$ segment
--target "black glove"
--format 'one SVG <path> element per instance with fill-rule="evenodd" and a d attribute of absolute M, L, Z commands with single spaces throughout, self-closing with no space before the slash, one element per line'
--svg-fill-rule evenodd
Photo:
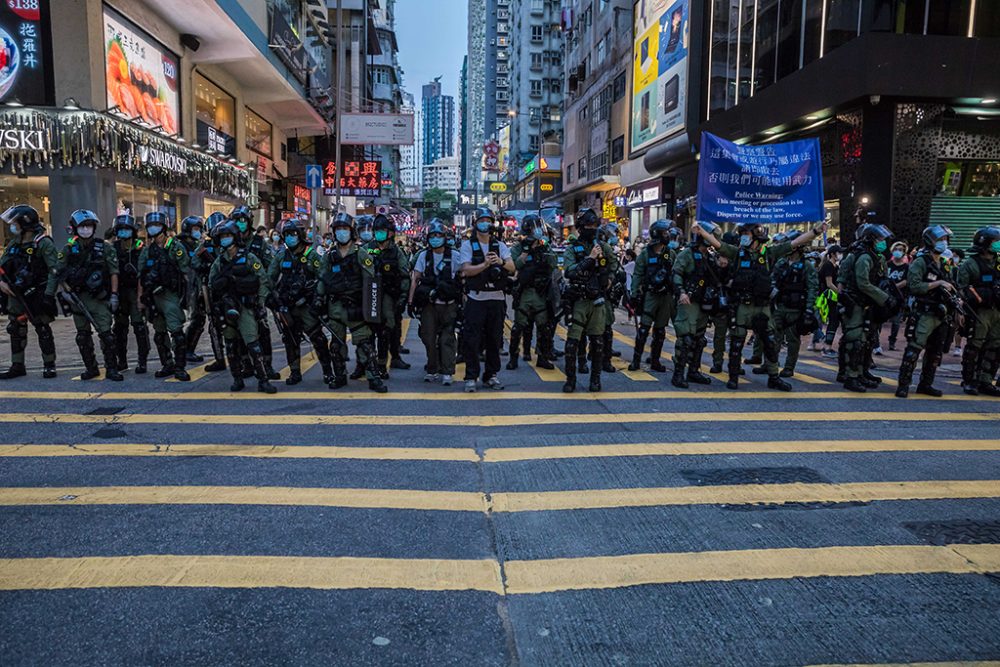
<path fill-rule="evenodd" d="M 268 295 L 265 300 L 266 307 L 272 310 L 278 310 L 281 305 L 275 293 L 271 291 Z"/>
<path fill-rule="evenodd" d="M 317 295 L 310 304 L 309 310 L 312 315 L 316 317 L 326 316 L 326 298 Z"/>
<path fill-rule="evenodd" d="M 406 311 L 408 315 L 411 319 L 416 319 L 418 316 L 417 312 L 412 302 L 408 302 L 406 306 Z"/>
<path fill-rule="evenodd" d="M 632 296 L 630 300 L 632 307 L 636 312 L 641 314 L 644 308 L 644 295 L 641 293 Z"/>
<path fill-rule="evenodd" d="M 897 298 L 891 295 L 889 295 L 886 300 L 884 306 L 886 310 L 893 310 L 900 304 Z"/>

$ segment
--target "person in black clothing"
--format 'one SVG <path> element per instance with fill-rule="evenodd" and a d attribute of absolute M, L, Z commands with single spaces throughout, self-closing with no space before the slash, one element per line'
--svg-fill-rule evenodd
<path fill-rule="evenodd" d="M 827 248 L 825 260 L 820 265 L 818 278 L 819 282 L 818 293 L 828 292 L 834 294 L 840 293 L 836 282 L 842 249 L 839 245 L 832 245 Z M 840 313 L 838 307 L 830 307 L 824 343 L 823 356 L 832 357 L 837 357 L 837 353 L 833 346 L 837 330 L 840 324 Z"/>

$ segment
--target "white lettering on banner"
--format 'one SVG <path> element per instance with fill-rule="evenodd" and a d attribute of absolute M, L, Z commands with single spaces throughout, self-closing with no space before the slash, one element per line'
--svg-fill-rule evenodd
<path fill-rule="evenodd" d="M 0 129 L 0 148 L 8 150 L 45 150 L 43 130 L 34 130 L 30 131 L 26 130 Z"/>
<path fill-rule="evenodd" d="M 140 161 L 145 164 L 182 174 L 186 174 L 188 166 L 186 159 L 180 156 L 170 154 L 158 149 L 147 146 L 143 146 L 139 148 L 140 157 Z"/>

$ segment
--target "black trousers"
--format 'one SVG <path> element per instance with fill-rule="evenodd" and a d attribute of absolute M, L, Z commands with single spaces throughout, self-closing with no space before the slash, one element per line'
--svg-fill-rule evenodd
<path fill-rule="evenodd" d="M 463 341 L 463 355 L 466 366 L 464 380 L 474 380 L 479 378 L 480 370 L 479 353 L 481 349 L 485 351 L 485 367 L 482 377 L 484 382 L 495 376 L 501 368 L 500 354 L 503 342 L 503 329 L 506 312 L 506 300 L 477 301 L 469 298 L 466 303 L 464 310 Z"/>

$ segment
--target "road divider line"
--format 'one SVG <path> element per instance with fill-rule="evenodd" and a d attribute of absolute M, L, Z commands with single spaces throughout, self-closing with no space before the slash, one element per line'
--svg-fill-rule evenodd
<path fill-rule="evenodd" d="M 612 357 L 612 365 L 630 380 L 643 382 L 658 381 L 657 377 L 651 373 L 640 370 L 632 371 L 628 369 L 628 365 L 623 358 L 618 358 Z M 623 357 L 631 358 L 634 347 L 634 342 L 616 331 L 613 331 L 614 337 L 628 346 L 627 350 L 623 352 Z M 557 325 L 556 330 L 557 334 L 565 341 L 568 335 L 568 330 L 561 325 Z M 669 353 L 664 353 L 664 358 L 669 362 L 671 358 Z"/>
<path fill-rule="evenodd" d="M 476 450 L 469 448 L 417 448 L 288 445 L 190 444 L 163 445 L 151 444 L 99 443 L 74 445 L 0 445 L 0 457 L 76 457 L 99 456 L 174 457 L 235 457 L 289 459 L 350 459 L 396 461 L 479 462 L 480 458 Z"/>
<path fill-rule="evenodd" d="M 98 486 L 94 487 L 0 487 L 0 506 L 37 506 L 50 505 L 71 506 L 94 505 L 253 505 L 423 510 L 485 512 L 487 507 L 484 495 L 478 492 L 343 488 L 250 487 L 246 486 Z"/>
<path fill-rule="evenodd" d="M 771 549 L 644 554 L 521 561 L 505 561 L 504 566 L 507 594 L 534 594 L 560 591 L 619 588 L 639 585 L 828 577 L 851 577 L 885 575 L 944 574 L 984 574 L 1000 571 L 1000 544 L 980 545 L 917 546 L 901 545 Z"/>
<path fill-rule="evenodd" d="M 311 350 L 306 354 L 302 355 L 300 361 L 300 371 L 303 376 L 319 362 L 315 352 Z M 290 366 L 286 366 L 278 371 L 281 380 L 287 380 L 291 373 Z"/>
<path fill-rule="evenodd" d="M 483 460 L 488 463 L 500 463 L 524 461 L 584 458 L 606 458 L 658 456 L 743 455 L 809 453 L 840 453 L 938 451 L 945 452 L 968 451 L 1000 451 L 1000 440 L 996 439 L 978 440 L 948 440 L 786 441 L 757 442 L 753 441 L 725 442 L 699 442 L 610 444 L 491 448 L 485 450 Z"/>
<path fill-rule="evenodd" d="M 192 382 L 199 380 L 209 374 L 206 369 L 209 364 L 214 362 L 214 357 L 211 361 L 186 369 L 191 379 L 188 381 Z M 172 377 L 166 380 L 169 383 L 179 383 L 180 381 Z"/>
<path fill-rule="evenodd" d="M 499 564 L 494 560 L 397 559 L 389 558 L 337 557 L 228 556 L 220 555 L 138 555 L 134 556 L 66 558 L 24 558 L 0 560 L 0 590 L 38 590 L 155 587 L 356 589 L 403 589 L 429 591 L 475 590 L 503 594 Z"/>
<path fill-rule="evenodd" d="M 560 414 L 474 415 L 466 416 L 444 415 L 342 414 L 316 415 L 274 414 L 199 414 L 167 413 L 157 414 L 123 413 L 111 415 L 56 413 L 0 413 L 0 423 L 67 424 L 102 424 L 239 425 L 328 426 L 361 425 L 387 427 L 493 427 L 600 424 L 653 423 L 657 424 L 738 422 L 745 423 L 768 422 L 776 424 L 795 422 L 823 423 L 828 421 L 945 422 L 1000 422 L 1000 412 L 985 413 L 925 412 L 908 411 L 890 412 L 778 412 L 732 411 L 728 412 L 569 413 Z"/>
<path fill-rule="evenodd" d="M 777 484 L 697 486 L 648 488 L 629 488 L 528 492 L 500 492 L 491 494 L 493 512 L 547 511 L 685 505 L 724 505 L 864 502 L 910 500 L 990 498 L 1000 497 L 1000 480 L 964 481 L 857 482 L 837 484 L 809 484 L 801 483 Z"/>
<path fill-rule="evenodd" d="M 564 374 L 559 369 L 546 369 L 538 368 L 534 363 L 537 358 L 537 347 L 531 362 L 519 360 L 519 368 L 524 367 L 529 367 L 542 382 L 564 383 L 566 379 Z M 507 342 L 507 350 L 510 350 L 511 331 L 512 325 L 511 320 L 505 320 L 504 327 L 504 337 Z M 533 338 L 537 342 L 537 329 L 536 334 Z M 510 373 L 515 371 L 506 371 Z"/>

